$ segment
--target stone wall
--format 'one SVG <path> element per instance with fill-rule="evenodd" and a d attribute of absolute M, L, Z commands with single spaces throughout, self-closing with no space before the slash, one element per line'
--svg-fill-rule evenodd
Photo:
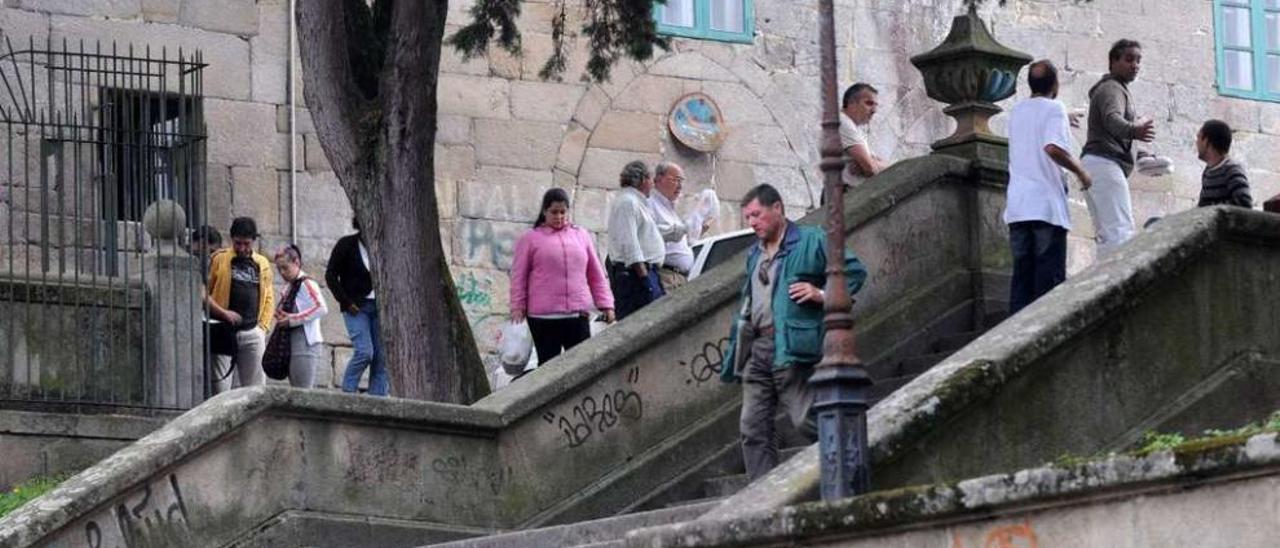
<path fill-rule="evenodd" d="M 443 232 L 459 292 L 482 351 L 492 351 L 508 307 L 508 270 L 514 243 L 536 215 L 542 192 L 553 185 L 569 189 L 575 204 L 575 221 L 595 233 L 602 249 L 608 205 L 618 191 L 617 174 L 629 159 L 671 159 L 687 166 L 686 195 L 713 187 L 726 205 L 714 233 L 740 227 L 734 204 L 754 183 L 768 181 L 780 187 L 795 217 L 813 208 L 819 196 L 814 125 L 817 118 L 816 62 L 811 36 L 814 1 L 758 6 L 758 39 L 753 46 L 681 39 L 648 64 L 625 62 L 615 68 L 611 82 L 599 85 L 583 82 L 586 40 L 576 40 L 563 81 L 541 81 L 536 75 L 550 48 L 550 3 L 526 1 L 521 23 L 525 53 L 523 60 L 495 50 L 489 57 L 465 60 L 449 49 L 442 59 L 436 171 Z M 234 215 L 255 216 L 267 250 L 296 237 L 312 275 L 321 276 L 332 242 L 349 231 L 350 207 L 325 159 L 304 104 L 298 110 L 296 192 L 290 194 L 289 151 L 287 0 L 243 0 L 214 4 L 192 0 L 139 0 L 103 3 L 70 0 L 40 1 L 20 0 L 0 10 L 0 27 L 9 33 L 81 40 L 128 41 L 140 46 L 201 48 L 210 66 L 205 73 L 211 223 L 224 230 Z M 667 112 L 678 97 L 693 91 L 706 92 L 720 103 L 731 133 L 717 154 L 699 154 L 674 144 L 665 128 Z M 351 351 L 340 314 L 332 313 L 322 321 L 329 348 L 318 380 L 321 385 L 336 385 Z M 449 33 L 466 21 L 469 0 L 450 4 Z M 582 16 L 571 9 L 569 26 L 579 27 Z M 291 201 L 296 203 L 297 219 L 290 219 Z"/>
<path fill-rule="evenodd" d="M 1136 175 L 1131 182 L 1135 222 L 1140 226 L 1148 219 L 1193 207 L 1198 197 L 1203 164 L 1197 159 L 1194 142 L 1198 127 L 1209 118 L 1225 119 L 1236 131 L 1233 155 L 1247 165 L 1256 204 L 1280 192 L 1280 169 L 1274 161 L 1274 151 L 1280 150 L 1280 104 L 1233 98 L 1217 94 L 1214 50 L 1213 3 L 1207 0 L 1095 0 L 1086 3 L 1049 0 L 1016 0 L 1001 8 L 992 0 L 980 11 L 998 40 L 1008 46 L 1055 62 L 1060 70 L 1060 99 L 1069 109 L 1088 108 L 1088 90 L 1108 69 L 1107 54 L 1111 44 L 1119 38 L 1136 39 L 1144 45 L 1143 67 L 1131 89 L 1139 115 L 1155 119 L 1158 139 L 1145 149 L 1174 160 L 1174 175 L 1155 178 Z M 946 35 L 952 17 L 962 12 L 959 0 L 837 0 L 838 35 L 843 52 L 841 82 L 866 81 L 880 88 L 882 108 L 872 123 L 872 149 L 896 161 L 927 152 L 928 144 L 950 133 L 952 123 L 942 114 L 939 105 L 926 97 L 920 73 L 909 63 L 909 56 L 931 49 Z M 1069 271 L 1076 273 L 1094 261 L 1093 229 L 1082 193 L 1073 184 L 1070 199 L 1073 228 L 1069 245 Z M 1006 108 L 1029 95 L 1023 70 L 1015 97 L 1002 103 Z M 1003 134 L 1004 115 L 993 120 L 993 129 Z M 1076 140 L 1083 146 L 1085 131 L 1076 130 Z"/>
<path fill-rule="evenodd" d="M 52 413 L 5 410 L 0 416 L 0 492 L 34 476 L 56 476 L 78 472 L 137 440 L 164 424 L 166 416 L 149 417 L 132 414 L 128 415 Z"/>
<path fill-rule="evenodd" d="M 549 2 L 537 0 L 523 6 L 524 58 L 493 51 L 488 57 L 465 60 L 449 49 L 442 58 L 436 171 L 443 232 L 460 295 L 482 351 L 492 352 L 508 305 L 508 270 L 515 241 L 534 218 L 542 191 L 554 185 L 571 190 L 575 221 L 602 238 L 620 167 L 630 159 L 681 161 L 687 168 L 686 195 L 713 187 L 723 202 L 721 219 L 712 234 L 740 227 L 735 201 L 754 184 L 768 181 L 780 188 L 793 216 L 814 208 L 820 193 L 816 126 L 819 116 L 816 1 L 755 2 L 757 37 L 752 45 L 681 39 L 648 63 L 621 62 L 607 84 L 584 83 L 585 40 L 576 41 L 563 81 L 541 81 L 536 75 L 550 49 Z M 268 250 L 294 237 L 303 248 L 309 272 L 319 277 L 333 241 L 348 231 L 349 206 L 323 154 L 304 104 L 298 109 L 295 188 L 290 185 L 289 150 L 287 0 L 240 0 L 212 5 L 194 0 L 131 0 L 108 2 L 15 0 L 0 9 L 0 28 L 11 34 L 51 35 L 53 39 L 123 41 L 160 48 L 201 48 L 207 61 L 205 110 L 209 129 L 208 166 L 211 221 L 224 230 L 234 215 L 253 215 L 258 221 Z M 1257 197 L 1280 193 L 1280 176 L 1262 154 L 1280 145 L 1280 105 L 1220 97 L 1214 90 L 1211 2 L 1196 0 L 1188 10 L 1181 0 L 1148 1 L 1102 0 L 1081 4 L 1042 0 L 1020 0 L 1000 9 L 993 1 L 983 10 L 999 40 L 1037 56 L 1053 58 L 1064 69 L 1062 99 L 1072 108 L 1083 106 L 1087 89 L 1105 69 L 1106 46 L 1121 35 L 1147 43 L 1145 70 L 1133 89 L 1141 112 L 1156 117 L 1161 135 L 1153 150 L 1176 160 L 1175 176 L 1134 179 L 1135 209 L 1138 221 L 1191 206 L 1197 191 L 1200 166 L 1191 147 L 1195 129 L 1204 118 L 1220 116 L 1239 128 L 1237 156 L 1249 163 Z M 836 0 L 841 87 L 860 79 L 880 87 L 882 109 L 872 124 L 873 149 L 894 161 L 922 155 L 932 142 L 950 133 L 951 123 L 925 92 L 908 56 L 933 48 L 946 33 L 960 0 Z M 664 124 L 673 100 L 693 90 L 707 93 L 721 105 L 730 132 L 726 144 L 715 154 L 695 153 L 672 142 Z M 334 386 L 351 352 L 340 314 L 322 320 L 329 347 L 318 381 Z M 1070 249 L 1073 273 L 1092 261 L 1091 229 L 1081 194 L 1072 191 L 1072 210 L 1076 225 Z M 470 0 L 450 4 L 449 32 L 466 22 Z M 577 28 L 581 15 L 570 9 L 570 28 Z M 1162 25 L 1144 24 L 1159 13 Z"/>
<path fill-rule="evenodd" d="M 148 293 L 140 287 L 124 287 L 84 282 L 79 286 L 0 277 L 0 400 L 100 402 L 124 406 L 139 406 L 158 403 L 155 387 L 158 371 L 143 365 L 142 353 L 155 355 L 156 347 L 145 340 L 143 333 L 155 330 L 155 318 L 146 316 Z"/>

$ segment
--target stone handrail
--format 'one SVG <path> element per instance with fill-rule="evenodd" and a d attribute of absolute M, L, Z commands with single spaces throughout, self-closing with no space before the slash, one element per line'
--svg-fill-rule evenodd
<path fill-rule="evenodd" d="M 1200 353 L 1196 348 L 1179 355 L 1207 361 L 1213 350 L 1213 363 L 1188 365 L 1154 357 L 1149 371 L 1134 371 L 1130 374 L 1153 376 L 1172 391 L 1166 402 L 1158 393 L 1132 399 L 1134 418 L 1120 413 L 1099 416 L 1081 408 L 1075 418 L 1095 425 L 1094 430 L 1056 441 L 1047 431 L 1039 442 L 1057 441 L 1057 447 L 1031 448 L 1033 441 L 1019 440 L 997 447 L 1013 456 L 987 456 L 981 464 L 973 453 L 995 448 L 974 439 L 978 432 L 964 430 L 960 421 L 976 409 L 987 410 L 1002 392 L 1032 381 L 1033 375 L 1064 374 L 1062 363 L 1073 359 L 1062 355 L 1083 351 L 1075 341 L 1130 312 L 1136 300 L 1203 259 L 1211 250 L 1237 241 L 1272 249 L 1280 243 L 1280 216 L 1238 208 L 1221 206 L 1193 210 L 1166 217 L 1130 242 L 1124 249 L 1072 278 L 879 403 L 868 414 L 868 436 L 874 464 L 873 484 L 877 490 L 937 479 L 943 474 L 953 478 L 1016 468 L 1055 458 L 1054 450 L 1086 454 L 1093 450 L 1118 449 L 1138 440 L 1142 433 L 1166 424 L 1187 424 L 1181 413 L 1214 391 L 1226 376 L 1243 374 L 1259 340 L 1273 340 L 1276 326 L 1260 322 L 1255 329 L 1272 329 L 1269 336 L 1254 340 L 1242 336 L 1230 341 L 1241 349 L 1218 343 Z M 717 520 L 784 507 L 816 497 L 819 474 L 817 446 L 812 446 L 721 504 L 701 519 Z M 1160 373 L 1181 366 L 1208 379 L 1160 377 Z M 1275 293 L 1268 288 L 1258 294 L 1236 295 L 1247 301 L 1276 303 Z M 970 448 L 940 432 L 945 423 L 947 432 L 965 432 Z M 1039 429 L 1071 429 L 1046 417 Z M 1023 400 L 1007 411 L 1024 415 L 1031 402 Z M 1112 432 L 1095 424 L 1108 421 L 1127 424 Z M 933 459 L 922 456 L 924 440 L 930 440 Z M 1180 312 L 1194 316 L 1182 296 Z M 987 429 L 991 426 L 976 419 L 975 427 Z M 1019 422 L 1008 418 L 1009 428 L 1017 429 Z M 889 478 L 876 478 L 886 467 Z M 1095 447 L 1079 446 L 1102 439 Z M 954 458 L 953 466 L 937 462 Z M 1159 337 L 1154 329 L 1143 336 Z M 1171 340 L 1164 344 L 1175 346 L 1182 341 Z M 1091 402 L 1087 393 L 1075 396 Z M 1188 337 L 1179 331 L 1172 339 Z M 1241 287 L 1229 287 L 1233 291 L 1248 291 Z M 1236 327 L 1213 325 L 1219 330 Z M 1257 412 L 1270 413 L 1274 406 Z"/>
<path fill-rule="evenodd" d="M 636 548 L 695 548 L 765 546 L 799 543 L 808 546 L 934 545 L 932 539 L 954 546 L 977 546 L 976 539 L 1008 538 L 1034 541 L 1036 528 L 1049 538 L 1039 538 L 1039 545 L 1170 545 L 1148 538 L 1126 542 L 1130 528 L 1146 532 L 1156 528 L 1166 533 L 1155 538 L 1199 544 L 1212 535 L 1200 526 L 1212 522 L 1231 546 L 1269 545 L 1272 541 L 1270 505 L 1247 495 L 1269 493 L 1280 470 L 1280 441 L 1274 431 L 1247 437 L 1229 437 L 1138 456 L 1115 455 L 1072 466 L 1047 466 L 947 483 L 880 492 L 829 502 L 818 502 L 738 515 L 730 521 L 689 522 L 630 534 L 625 546 Z M 1238 506 L 1258 508 L 1260 516 L 1246 517 L 1237 513 L 1241 508 L 1210 508 L 1202 504 L 1176 503 L 1176 512 L 1146 514 L 1192 523 L 1193 532 L 1158 519 L 1139 521 L 1130 507 L 1114 514 L 1096 507 L 1143 504 L 1147 499 L 1198 492 L 1210 504 L 1228 501 Z M 1051 517 L 1054 510 L 1069 513 L 1083 506 L 1095 506 L 1094 511 L 1069 521 L 1080 530 L 1063 527 Z M 1261 484 L 1234 492 L 1226 485 L 1239 485 L 1243 479 Z M 1240 523 L 1258 523 L 1253 535 L 1242 535 Z M 1188 510 L 1200 514 L 1197 519 L 1186 520 Z M 975 545 L 961 541 L 973 537 Z"/>

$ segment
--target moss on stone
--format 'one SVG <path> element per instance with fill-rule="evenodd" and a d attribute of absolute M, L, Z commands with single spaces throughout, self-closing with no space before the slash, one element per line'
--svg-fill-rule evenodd
<path fill-rule="evenodd" d="M 957 498 L 953 484 L 934 484 L 911 486 L 870 493 L 866 495 L 844 500 L 833 505 L 821 502 L 806 503 L 793 507 L 792 516 L 797 528 L 809 532 L 843 529 L 855 524 L 859 529 L 878 529 L 911 522 L 939 512 L 959 508 L 954 502 Z"/>

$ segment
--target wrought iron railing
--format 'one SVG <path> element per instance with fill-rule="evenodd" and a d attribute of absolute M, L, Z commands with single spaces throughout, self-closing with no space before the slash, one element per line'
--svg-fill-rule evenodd
<path fill-rule="evenodd" d="M 181 409 L 198 404 L 207 394 L 202 322 L 203 262 L 189 255 L 174 238 L 206 222 L 205 163 L 206 134 L 203 113 L 201 52 L 95 44 L 25 40 L 26 47 L 18 50 L 6 34 L 0 44 L 0 208 L 0 403 L 42 402 Z M 143 229 L 144 212 L 157 202 L 180 206 L 185 215 L 159 215 L 149 232 Z"/>

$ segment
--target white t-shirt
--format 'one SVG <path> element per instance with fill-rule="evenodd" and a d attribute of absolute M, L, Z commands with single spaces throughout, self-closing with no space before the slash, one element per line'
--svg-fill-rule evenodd
<path fill-rule="evenodd" d="M 859 145 L 865 146 L 870 154 L 870 148 L 869 137 L 867 127 L 858 125 L 844 112 L 839 112 L 839 132 L 842 151 L 846 151 L 844 155 L 847 161 L 850 157 L 847 152 L 848 147 Z M 846 185 L 853 186 L 865 180 L 865 177 L 854 172 L 854 166 L 850 162 L 842 172 L 842 180 Z"/>
<path fill-rule="evenodd" d="M 371 271 L 370 263 L 367 249 L 363 243 L 364 242 L 358 242 L 358 246 L 362 262 L 367 271 Z M 364 297 L 370 301 L 375 299 L 375 291 L 371 289 L 369 293 Z"/>
<path fill-rule="evenodd" d="M 1029 221 L 1041 221 L 1067 229 L 1071 229 L 1067 200 L 1067 182 L 1064 170 L 1055 163 L 1043 149 L 1051 143 L 1071 154 L 1075 149 L 1074 140 L 1070 132 L 1068 118 L 1063 104 L 1056 100 L 1043 97 L 1032 97 L 1017 104 L 1011 109 L 1008 119 L 1009 147 L 1009 180 L 1004 221 L 1010 223 Z"/>

